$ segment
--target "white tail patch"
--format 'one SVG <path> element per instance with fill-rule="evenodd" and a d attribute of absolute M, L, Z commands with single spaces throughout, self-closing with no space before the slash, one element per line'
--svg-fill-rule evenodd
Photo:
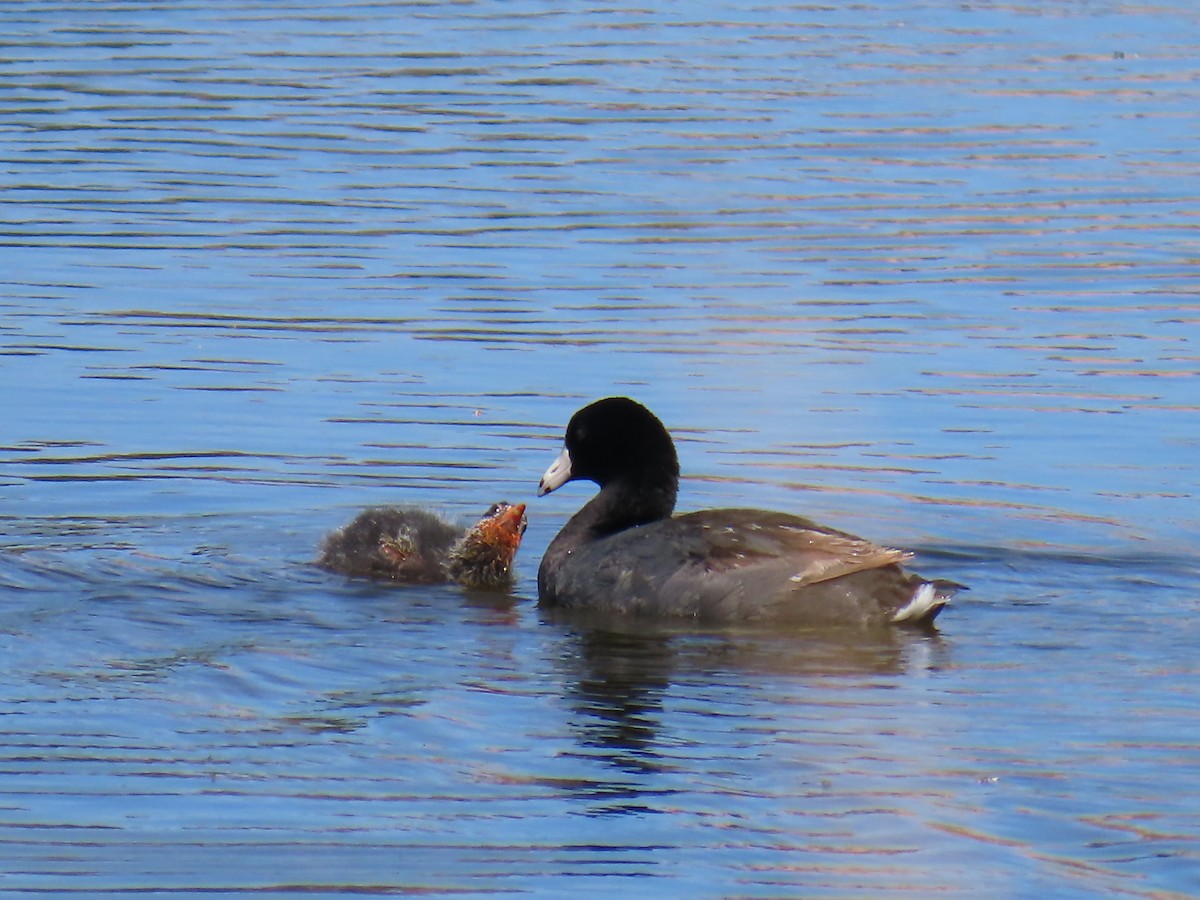
<path fill-rule="evenodd" d="M 895 612 L 891 618 L 892 623 L 919 622 L 929 617 L 948 602 L 950 598 L 949 594 L 941 593 L 935 584 L 927 582 L 921 585 L 914 593 L 907 604 Z"/>

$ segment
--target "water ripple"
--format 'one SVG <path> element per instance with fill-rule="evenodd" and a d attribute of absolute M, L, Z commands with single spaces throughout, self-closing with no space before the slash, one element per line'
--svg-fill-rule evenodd
<path fill-rule="evenodd" d="M 1 4 L 0 378 L 5 404 L 0 450 L 1 848 L 8 892 L 298 892 L 921 896 L 1177 896 L 1197 884 L 1195 660 L 1198 309 L 1194 299 L 1197 17 L 1193 8 L 1014 3 L 946 9 L 906 2 L 809 6 L 283 3 Z M 536 612 L 534 574 L 544 545 L 589 492 L 579 485 L 534 503 L 532 494 L 573 409 L 613 392 L 645 400 L 678 437 L 682 509 L 721 505 L 785 508 L 916 551 L 921 569 L 967 582 L 938 636 L 844 636 L 633 628 Z M 465 521 L 499 498 L 532 502 L 515 595 L 502 598 L 344 581 L 311 565 L 321 537 L 370 503 L 421 503 Z"/>

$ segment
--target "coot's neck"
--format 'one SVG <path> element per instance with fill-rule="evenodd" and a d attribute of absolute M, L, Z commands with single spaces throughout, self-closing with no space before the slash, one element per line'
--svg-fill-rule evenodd
<path fill-rule="evenodd" d="M 677 478 L 638 479 L 623 478 L 609 482 L 571 518 L 550 544 L 546 555 L 565 555 L 580 546 L 630 528 L 670 517 L 674 508 L 677 490 Z"/>
<path fill-rule="evenodd" d="M 585 518 L 591 537 L 600 538 L 635 526 L 671 517 L 675 506 L 678 480 L 677 474 L 671 477 L 633 478 L 616 479 L 607 483 L 593 499 L 587 503 L 573 519 Z"/>

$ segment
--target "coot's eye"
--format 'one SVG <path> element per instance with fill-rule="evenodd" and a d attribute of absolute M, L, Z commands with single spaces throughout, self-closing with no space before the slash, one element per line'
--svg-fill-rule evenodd
<path fill-rule="evenodd" d="M 490 506 L 484 514 L 484 518 L 491 518 L 500 512 L 502 507 L 501 503 L 495 503 Z"/>

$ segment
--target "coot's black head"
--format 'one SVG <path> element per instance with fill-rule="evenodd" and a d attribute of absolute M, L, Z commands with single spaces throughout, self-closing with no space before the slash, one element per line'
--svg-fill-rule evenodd
<path fill-rule="evenodd" d="M 542 477 L 538 492 L 541 496 L 572 480 L 591 480 L 602 488 L 613 482 L 669 489 L 672 504 L 679 477 L 679 465 L 672 439 L 660 420 L 642 405 L 623 397 L 611 397 L 594 402 L 576 412 L 567 426 L 563 452 Z"/>

